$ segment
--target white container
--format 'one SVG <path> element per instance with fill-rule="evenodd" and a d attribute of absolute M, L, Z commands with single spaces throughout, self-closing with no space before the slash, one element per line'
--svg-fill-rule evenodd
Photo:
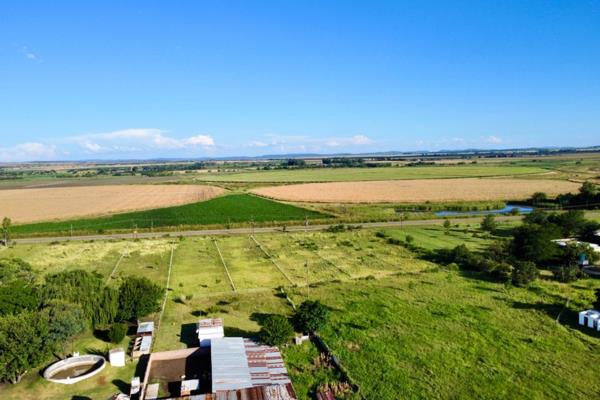
<path fill-rule="evenodd" d="M 111 349 L 109 352 L 109 361 L 112 367 L 124 367 L 125 365 L 125 351 L 121 348 L 117 348 L 115 349 Z"/>

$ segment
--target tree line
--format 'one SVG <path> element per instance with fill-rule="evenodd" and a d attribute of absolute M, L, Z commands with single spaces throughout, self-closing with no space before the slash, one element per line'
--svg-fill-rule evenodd
<path fill-rule="evenodd" d="M 106 286 L 101 275 L 81 270 L 70 270 L 48 275 L 41 279 L 28 263 L 20 259 L 0 260 L 0 381 L 15 383 L 19 382 L 24 374 L 47 363 L 54 354 L 66 355 L 68 346 L 74 337 L 91 329 L 103 331 L 110 330 L 113 325 L 120 325 L 122 330 L 123 322 L 133 321 L 159 310 L 163 289 L 144 277 L 128 277 L 123 279 L 118 286 Z"/>

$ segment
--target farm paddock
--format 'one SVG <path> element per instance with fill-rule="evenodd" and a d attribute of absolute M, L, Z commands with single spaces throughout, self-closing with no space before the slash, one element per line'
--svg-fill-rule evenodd
<path fill-rule="evenodd" d="M 299 202 L 352 203 L 414 203 L 437 202 L 479 201 L 504 200 L 511 199 L 515 200 L 529 198 L 534 192 L 544 192 L 551 196 L 569 192 L 576 192 L 581 184 L 560 180 L 538 179 L 473 178 L 462 179 L 426 179 L 354 182 L 311 183 L 266 187 L 254 189 L 253 193 L 266 197 L 281 200 Z"/>
<path fill-rule="evenodd" d="M 8 190 L 0 190 L 0 202 L 2 209 L 3 217 L 9 217 L 16 223 L 25 223 L 99 215 L 103 215 L 135 210 L 150 209 L 178 205 L 207 200 L 225 193 L 224 189 L 215 186 L 193 185 L 109 185 L 101 186 L 20 189 Z"/>
<path fill-rule="evenodd" d="M 212 238 L 200 237 L 195 238 L 38 245 L 29 246 L 18 255 L 26 259 L 30 253 L 54 266 L 46 272 L 56 271 L 61 264 L 66 268 L 94 268 L 93 254 L 101 254 L 103 244 L 112 249 L 106 255 L 115 262 L 123 244 L 140 246 L 130 252 L 129 260 L 118 267 L 117 274 L 151 273 L 154 280 L 165 286 L 170 248 L 175 247 L 167 305 L 157 332 L 154 351 L 189 348 L 197 345 L 196 323 L 199 317 L 220 317 L 224 319 L 226 336 L 256 337 L 261 316 L 270 313 L 289 315 L 293 310 L 277 287 L 282 285 L 292 302 L 298 304 L 307 299 L 319 299 L 332 310 L 332 323 L 320 333 L 345 367 L 366 398 L 393 399 L 400 397 L 429 398 L 490 398 L 514 396 L 524 398 L 577 398 L 594 397 L 600 389 L 594 377 L 600 372 L 600 360 L 596 333 L 578 329 L 576 312 L 591 301 L 599 282 L 589 279 L 566 285 L 542 279 L 529 288 L 510 288 L 473 274 L 447 270 L 416 258 L 410 251 L 376 236 L 376 231 L 367 229 L 334 233 L 321 232 L 255 235 L 267 255 L 247 235 L 215 237 L 237 290 L 232 289 Z M 123 369 L 108 367 L 97 378 L 65 388 L 46 383 L 35 373 L 27 375 L 21 385 L 0 387 L 0 397 L 10 399 L 106 398 L 127 385 L 134 374 L 135 365 L 130 363 Z M 336 380 L 335 372 L 320 362 L 313 347 L 307 343 L 284 350 L 284 357 L 297 392 L 302 399 L 310 399 L 321 382 Z M 475 249 L 494 238 L 481 233 L 476 226 L 463 226 L 451 228 L 449 234 L 437 226 L 386 228 L 386 235 L 402 240 L 409 234 L 426 248 L 434 249 L 464 243 Z M 103 352 L 109 345 L 90 334 L 76 339 L 74 350 Z M 90 261 L 78 265 L 72 253 L 79 252 L 88 247 Z M 0 257 L 14 256 L 20 246 L 0 252 Z M 568 299 L 569 303 L 560 324 L 554 321 Z M 75 261 L 67 265 L 53 260 L 72 257 Z M 161 251 L 146 253 L 144 249 L 151 246 L 162 247 Z M 291 278 L 294 284 L 289 283 L 273 261 Z M 41 248 L 53 249 L 58 247 L 60 252 L 45 253 Z"/>

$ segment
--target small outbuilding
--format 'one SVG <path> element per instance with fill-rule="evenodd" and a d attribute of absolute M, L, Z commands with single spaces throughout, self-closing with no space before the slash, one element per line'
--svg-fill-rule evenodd
<path fill-rule="evenodd" d="M 586 310 L 579 313 L 579 325 L 586 326 L 589 328 L 594 329 L 600 331 L 600 312 L 596 310 L 590 309 L 591 310 Z"/>
<path fill-rule="evenodd" d="M 125 352 L 123 348 L 114 348 L 116 349 L 111 349 L 109 352 L 109 361 L 112 367 L 121 367 L 125 366 Z"/>
<path fill-rule="evenodd" d="M 199 343 L 200 347 L 210 347 L 212 339 L 219 339 L 224 337 L 224 333 L 223 320 L 219 318 L 214 319 L 203 319 L 198 321 L 197 327 L 197 331 Z"/>

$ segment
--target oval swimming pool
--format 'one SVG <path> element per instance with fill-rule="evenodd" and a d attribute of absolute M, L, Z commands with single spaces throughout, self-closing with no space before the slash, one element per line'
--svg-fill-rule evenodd
<path fill-rule="evenodd" d="M 94 355 L 84 355 L 80 356 L 70 357 L 55 363 L 50 366 L 44 371 L 43 376 L 46 380 L 57 383 L 68 384 L 72 384 L 88 378 L 100 372 L 105 367 L 106 361 L 102 356 Z"/>

